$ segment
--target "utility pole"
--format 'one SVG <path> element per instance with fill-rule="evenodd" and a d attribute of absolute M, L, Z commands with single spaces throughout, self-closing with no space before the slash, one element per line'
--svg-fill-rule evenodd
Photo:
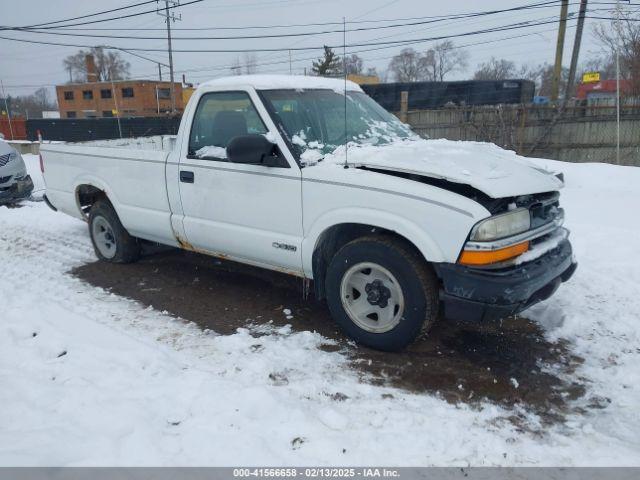
<path fill-rule="evenodd" d="M 0 80 L 0 87 L 4 101 L 6 111 L 8 119 L 9 126 L 11 138 L 11 140 L 14 140 L 14 136 L 12 124 L 11 114 L 8 103 L 2 80 Z"/>
<path fill-rule="evenodd" d="M 588 0 L 581 0 L 579 10 L 577 26 L 573 48 L 569 73 L 565 94 L 564 103 L 566 104 L 572 92 L 575 81 L 575 77 L 580 48 L 583 29 Z"/>
<path fill-rule="evenodd" d="M 117 101 L 117 94 L 113 80 L 111 80 L 112 92 L 114 103 L 117 121 L 117 124 L 120 138 L 123 138 L 121 123 L 120 118 L 120 112 Z"/>
<path fill-rule="evenodd" d="M 162 81 L 162 75 L 161 64 L 159 63 L 157 64 L 158 68 L 159 81 Z"/>
<path fill-rule="evenodd" d="M 551 100 L 556 101 L 558 97 L 560 80 L 562 71 L 562 60 L 568 11 L 568 0 L 562 0 L 562 1 L 558 34 L 554 69 L 552 83 Z"/>
<path fill-rule="evenodd" d="M 157 11 L 157 13 L 164 16 L 167 27 L 168 54 L 169 60 L 170 81 L 171 85 L 170 89 L 171 109 L 171 113 L 175 115 L 176 105 L 174 81 L 174 75 L 172 51 L 171 30 L 171 21 L 181 20 L 181 15 L 176 16 L 175 14 L 170 11 L 170 5 L 175 6 L 179 5 L 179 0 L 164 0 L 165 7 L 163 12 Z"/>
<path fill-rule="evenodd" d="M 616 164 L 620 165 L 620 61 L 619 57 L 620 49 L 620 4 L 619 0 L 616 0 L 616 77 Z"/>

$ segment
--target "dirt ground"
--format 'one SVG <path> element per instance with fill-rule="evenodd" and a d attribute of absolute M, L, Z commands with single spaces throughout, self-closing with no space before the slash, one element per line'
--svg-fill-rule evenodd
<path fill-rule="evenodd" d="M 384 353 L 357 346 L 348 340 L 334 324 L 324 303 L 303 298 L 302 280 L 294 277 L 188 252 L 170 250 L 146 255 L 137 264 L 119 265 L 97 262 L 76 268 L 72 273 L 87 282 L 182 318 L 222 334 L 232 334 L 237 328 L 271 321 L 276 325 L 290 324 L 294 329 L 315 331 L 338 342 L 338 346 L 327 344 L 324 348 L 338 351 L 349 358 L 354 369 L 360 373 L 363 381 L 393 385 L 410 391 L 436 394 L 449 401 L 473 404 L 484 399 L 509 407 L 519 404 L 527 410 L 536 412 L 548 423 L 559 422 L 570 408 L 571 401 L 585 394 L 584 380 L 575 376 L 575 368 L 582 360 L 569 352 L 566 343 L 549 343 L 536 324 L 523 317 L 510 318 L 490 325 L 465 324 L 447 320 L 440 320 L 425 338 L 420 339 L 402 353 Z M 285 308 L 292 310 L 293 318 L 288 320 L 283 312 Z M 518 426 L 518 417 L 515 413 L 512 421 Z"/>

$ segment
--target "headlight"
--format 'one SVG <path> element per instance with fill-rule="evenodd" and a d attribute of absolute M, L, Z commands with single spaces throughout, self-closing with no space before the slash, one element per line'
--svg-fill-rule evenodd
<path fill-rule="evenodd" d="M 506 213 L 490 217 L 480 222 L 473 227 L 470 238 L 473 241 L 491 241 L 507 237 L 530 230 L 530 217 L 529 210 L 524 208 L 520 208 Z"/>
<path fill-rule="evenodd" d="M 11 161 L 15 160 L 20 157 L 20 154 L 15 150 L 14 150 L 10 153 L 9 160 Z"/>

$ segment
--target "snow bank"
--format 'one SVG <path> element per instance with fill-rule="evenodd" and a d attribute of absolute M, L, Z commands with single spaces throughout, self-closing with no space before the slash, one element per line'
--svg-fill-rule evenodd
<path fill-rule="evenodd" d="M 637 253 L 640 242 L 640 217 L 634 208 L 640 205 L 640 168 L 598 164 L 576 164 L 547 160 L 534 160 L 538 166 L 564 172 L 566 187 L 562 192 L 560 201 L 566 212 L 566 225 L 571 231 L 571 240 L 579 266 L 573 278 L 561 286 L 552 299 L 534 307 L 525 315 L 539 321 L 546 329 L 550 339 L 566 338 L 570 340 L 574 352 L 585 359 L 585 364 L 575 373 L 588 379 L 588 393 L 584 402 L 602 403 L 607 408 L 572 420 L 568 425 L 590 431 L 592 438 L 611 438 L 640 453 L 640 416 L 637 409 L 640 404 L 640 349 L 640 258 Z M 595 461 L 600 461 L 612 454 L 608 449 L 594 448 L 591 453 Z M 636 457 L 620 461 L 622 465 L 638 465 L 640 457 L 636 452 Z"/>

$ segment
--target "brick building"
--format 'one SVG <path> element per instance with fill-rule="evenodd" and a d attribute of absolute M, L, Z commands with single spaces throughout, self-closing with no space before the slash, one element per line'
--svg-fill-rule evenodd
<path fill-rule="evenodd" d="M 170 91 L 170 82 L 147 80 L 122 80 L 111 82 L 96 82 L 78 83 L 56 86 L 56 92 L 61 118 L 80 118 L 113 117 L 119 112 L 121 117 L 144 116 L 163 116 L 170 112 L 171 108 Z M 177 114 L 182 112 L 184 108 L 182 90 L 182 84 L 174 83 Z"/>
<path fill-rule="evenodd" d="M 56 86 L 56 92 L 61 118 L 83 118 L 112 117 L 118 115 L 122 117 L 145 116 L 163 116 L 171 112 L 171 83 L 166 81 L 142 80 L 95 81 L 98 76 L 93 56 L 87 55 L 86 61 L 88 82 L 82 83 L 73 83 Z M 174 82 L 176 113 L 181 114 L 184 108 L 182 85 Z"/>

